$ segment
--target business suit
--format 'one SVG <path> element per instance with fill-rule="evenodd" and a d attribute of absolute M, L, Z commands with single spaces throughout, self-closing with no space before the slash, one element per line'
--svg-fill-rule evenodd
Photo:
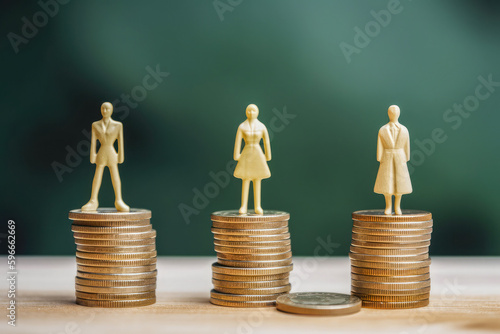
<path fill-rule="evenodd" d="M 118 165 L 124 161 L 123 128 L 122 123 L 111 119 L 113 108 L 111 103 L 106 102 L 101 105 L 102 120 L 92 123 L 92 131 L 90 157 L 90 162 L 96 164 L 96 169 L 92 186 L 91 198 L 89 202 L 82 207 L 81 211 L 93 211 L 97 210 L 99 205 L 98 200 L 98 195 L 101 185 L 104 168 L 109 167 L 112 182 L 115 193 L 115 208 L 119 211 L 127 212 L 131 209 L 124 203 L 122 198 L 121 181 L 119 176 Z M 97 140 L 101 143 L 98 153 L 96 151 Z M 114 141 L 118 141 L 118 153 L 114 147 Z"/>
<path fill-rule="evenodd" d="M 112 167 L 123 162 L 123 127 L 122 123 L 110 119 L 107 125 L 105 124 L 103 120 L 97 121 L 92 124 L 91 154 L 96 156 L 95 164 L 99 166 L 105 166 Z M 100 148 L 96 155 L 96 143 L 97 139 L 100 143 Z M 115 141 L 118 141 L 118 154 L 113 145 Z"/>

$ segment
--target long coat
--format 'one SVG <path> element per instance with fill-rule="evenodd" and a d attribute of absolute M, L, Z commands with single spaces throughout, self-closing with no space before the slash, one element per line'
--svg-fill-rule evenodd
<path fill-rule="evenodd" d="M 379 130 L 377 148 L 377 159 L 380 163 L 374 190 L 375 193 L 397 195 L 412 193 L 412 187 L 407 165 L 410 158 L 410 148 L 409 133 L 406 127 L 396 122 L 397 130 L 394 138 L 391 128 L 391 123 L 388 123 Z"/>

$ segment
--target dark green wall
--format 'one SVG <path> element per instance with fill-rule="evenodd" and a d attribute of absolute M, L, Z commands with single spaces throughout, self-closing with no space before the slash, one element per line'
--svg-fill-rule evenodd
<path fill-rule="evenodd" d="M 500 86 L 477 88 L 483 79 L 500 83 L 500 7 L 496 1 L 401 1 L 398 7 L 391 1 L 345 1 L 233 0 L 220 19 L 212 1 L 73 1 L 59 6 L 58 12 L 30 38 L 20 43 L 16 54 L 9 39 L 22 37 L 23 17 L 30 23 L 42 7 L 35 2 L 5 1 L 1 12 L 2 116 L 0 133 L 2 165 L 1 219 L 4 233 L 7 219 L 17 221 L 18 251 L 27 254 L 71 254 L 75 251 L 67 213 L 88 201 L 94 169 L 85 154 L 69 162 L 74 166 L 59 179 L 53 169 L 54 162 L 66 165 L 68 150 L 85 149 L 86 135 L 93 121 L 100 119 L 100 103 L 117 100 L 114 118 L 123 122 L 125 134 L 125 164 L 120 166 L 125 201 L 131 206 L 152 209 L 159 255 L 214 255 L 209 213 L 218 210 L 239 208 L 240 180 L 234 178 L 198 209 L 186 222 L 179 210 L 181 203 L 192 207 L 196 191 L 204 192 L 214 173 L 224 171 L 231 160 L 236 128 L 245 118 L 245 106 L 252 102 L 260 107 L 260 119 L 273 132 L 271 178 L 263 181 L 263 208 L 290 211 L 294 255 L 311 255 L 321 239 L 341 244 L 334 254 L 346 255 L 350 241 L 351 211 L 384 207 L 383 197 L 372 192 L 378 166 L 375 156 L 377 130 L 387 122 L 387 106 L 397 103 L 401 108 L 401 122 L 408 127 L 412 141 L 412 178 L 414 193 L 403 197 L 403 207 L 431 211 L 435 219 L 431 255 L 500 255 L 499 171 L 500 167 Z M 169 73 L 144 99 L 131 107 L 120 101 L 121 94 L 140 94 L 148 66 Z M 107 170 L 100 196 L 101 206 L 112 206 L 114 198 Z M 380 26 L 370 12 L 389 8 L 395 13 Z M 467 102 L 470 110 L 461 114 L 449 109 Z M 367 41 L 358 30 L 371 29 Z M 352 51 L 349 63 L 341 48 Z M 295 118 L 280 119 L 284 111 Z M 431 143 L 433 133 L 439 137 Z"/>

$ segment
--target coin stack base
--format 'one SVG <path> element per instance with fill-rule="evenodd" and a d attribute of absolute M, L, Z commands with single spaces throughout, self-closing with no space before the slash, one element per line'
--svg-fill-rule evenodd
<path fill-rule="evenodd" d="M 385 215 L 382 210 L 365 210 L 352 213 L 353 221 L 352 240 L 350 249 L 351 269 L 351 293 L 362 300 L 362 307 L 385 309 L 399 309 L 423 307 L 429 305 L 430 285 L 430 266 L 429 249 L 433 222 L 431 213 L 417 210 L 403 210 L 402 215 Z"/>
<path fill-rule="evenodd" d="M 276 298 L 290 291 L 289 274 L 293 267 L 292 263 L 291 242 L 288 227 L 289 214 L 285 212 L 266 210 L 263 215 L 253 214 L 240 214 L 236 211 L 222 211 L 216 212 L 211 215 L 215 249 L 217 253 L 218 261 L 212 265 L 213 276 L 212 280 L 214 287 L 210 296 L 210 302 L 215 305 L 233 307 L 241 307 L 245 308 L 275 306 Z"/>
<path fill-rule="evenodd" d="M 156 232 L 150 223 L 151 211 L 140 209 L 130 209 L 130 212 L 119 212 L 112 208 L 101 208 L 96 211 L 88 212 L 83 212 L 79 209 L 70 211 L 69 219 L 73 221 L 72 228 L 77 249 L 76 253 L 77 273 L 75 281 L 76 295 L 76 303 L 84 306 L 110 308 L 136 307 L 150 305 L 156 302 L 155 292 L 156 288 Z"/>

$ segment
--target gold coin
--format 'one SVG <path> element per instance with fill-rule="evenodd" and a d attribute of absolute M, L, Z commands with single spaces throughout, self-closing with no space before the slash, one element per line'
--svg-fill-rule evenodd
<path fill-rule="evenodd" d="M 423 307 L 429 305 L 429 299 L 425 299 L 427 300 L 410 301 L 406 302 L 387 302 L 367 301 L 363 301 L 362 306 L 367 308 L 386 309 L 403 309 Z"/>
<path fill-rule="evenodd" d="M 351 284 L 351 290 L 353 294 L 358 294 L 379 295 L 390 296 L 413 295 L 419 295 L 431 292 L 430 291 L 430 286 L 422 288 L 416 289 L 394 290 L 365 288 L 361 287 L 353 286 Z"/>
<path fill-rule="evenodd" d="M 221 211 L 215 212 L 211 214 L 211 220 L 221 222 L 239 222 L 243 223 L 248 222 L 248 223 L 263 222 L 273 222 L 278 221 L 289 220 L 291 216 L 287 212 L 268 210 L 264 210 L 264 214 L 257 214 L 250 212 L 246 214 L 241 214 L 236 210 L 229 210 L 225 211 Z"/>
<path fill-rule="evenodd" d="M 152 270 L 154 271 L 140 273 L 120 274 L 110 274 L 94 273 L 90 273 L 82 271 L 77 271 L 77 277 L 89 279 L 104 280 L 135 280 L 147 278 L 153 278 L 157 277 L 157 270 Z"/>
<path fill-rule="evenodd" d="M 235 247 L 251 248 L 255 249 L 260 248 L 273 248 L 286 247 L 291 245 L 291 240 L 289 239 L 274 241 L 268 241 L 270 242 L 262 241 L 253 242 L 249 241 L 230 241 L 214 239 L 214 245 L 221 247 L 228 247 L 237 248 Z"/>
<path fill-rule="evenodd" d="M 79 239 L 75 239 L 75 244 L 80 245 L 88 246 L 109 247 L 133 247 L 151 245 L 155 245 L 156 241 L 155 237 L 151 238 L 135 240 L 99 240 Z"/>
<path fill-rule="evenodd" d="M 91 220 L 104 221 L 119 221 L 142 220 L 151 218 L 151 211 L 143 209 L 137 209 L 131 208 L 129 212 L 120 212 L 113 208 L 98 208 L 96 211 L 82 212 L 81 209 L 71 210 L 69 213 L 69 220 L 82 220 L 87 221 Z"/>
<path fill-rule="evenodd" d="M 279 274 L 271 275 L 251 276 L 231 275 L 219 274 L 214 272 L 212 275 L 213 279 L 229 281 L 253 282 L 264 281 L 272 281 L 276 280 L 287 279 L 289 278 L 289 274 L 288 272 Z"/>
<path fill-rule="evenodd" d="M 378 282 L 388 283 L 393 282 L 393 283 L 408 282 L 417 282 L 427 280 L 431 277 L 429 273 L 420 275 L 398 276 L 376 276 L 362 275 L 351 273 L 351 278 L 355 280 L 361 281 Z"/>
<path fill-rule="evenodd" d="M 403 215 L 385 215 L 384 210 L 363 210 L 352 213 L 352 218 L 356 220 L 375 222 L 410 222 L 427 221 L 432 219 L 432 214 L 428 212 L 424 211 L 416 210 L 402 210 Z"/>
<path fill-rule="evenodd" d="M 76 263 L 82 265 L 86 266 L 107 267 L 124 267 L 128 266 L 133 267 L 142 266 L 155 265 L 157 260 L 156 257 L 146 259 L 128 260 L 103 260 L 85 259 L 76 257 Z"/>
<path fill-rule="evenodd" d="M 213 221 L 211 226 L 215 228 L 232 229 L 266 229 L 279 228 L 288 227 L 288 221 L 271 222 L 249 223 L 222 222 Z"/>
<path fill-rule="evenodd" d="M 293 270 L 293 265 L 291 264 L 284 266 L 279 267 L 279 266 L 274 267 L 262 268 L 238 268 L 225 266 L 218 263 L 212 263 L 212 269 L 214 273 L 226 275 L 247 276 L 254 276 L 275 275 L 279 274 L 288 273 Z"/>
<path fill-rule="evenodd" d="M 138 307 L 151 305 L 156 303 L 156 298 L 145 299 L 139 300 L 119 300 L 115 301 L 105 300 L 92 300 L 77 298 L 76 300 L 76 304 L 84 306 L 92 307 L 113 308 L 137 307 Z"/>
<path fill-rule="evenodd" d="M 76 277 L 74 282 L 79 285 L 99 287 L 132 287 L 143 286 L 147 285 L 156 284 L 156 277 L 152 278 L 145 278 L 137 280 L 99 280 Z"/>
<path fill-rule="evenodd" d="M 241 261 L 269 261 L 282 260 L 287 259 L 292 257 L 292 251 L 276 254 L 241 254 L 221 253 L 217 253 L 218 259 L 230 260 Z"/>
<path fill-rule="evenodd" d="M 231 307 L 252 308 L 265 307 L 274 306 L 276 302 L 272 301 L 231 301 L 221 300 L 214 298 L 210 297 L 210 303 L 214 304 L 214 305 Z"/>
<path fill-rule="evenodd" d="M 118 294 L 131 293 L 135 293 L 155 291 L 156 287 L 156 284 L 153 284 L 141 286 L 114 287 L 104 287 L 88 286 L 77 284 L 75 284 L 76 291 L 91 293 L 114 293 Z"/>
<path fill-rule="evenodd" d="M 389 302 L 401 302 L 418 301 L 422 300 L 429 299 L 430 294 L 426 293 L 418 295 L 395 296 L 386 296 L 372 295 L 353 293 L 353 295 L 355 295 L 364 301 L 368 301 Z"/>
<path fill-rule="evenodd" d="M 265 295 L 281 293 L 285 292 L 289 292 L 291 288 L 291 283 L 283 286 L 278 287 L 266 288 L 235 288 L 219 287 L 215 288 L 216 291 L 224 293 L 240 295 Z"/>
<path fill-rule="evenodd" d="M 74 232 L 74 239 L 81 239 L 104 240 L 131 240 L 146 239 L 156 237 L 156 230 L 145 232 L 132 233 L 100 234 L 84 233 Z"/>
<path fill-rule="evenodd" d="M 430 270 L 429 266 L 413 269 L 381 269 L 363 268 L 359 267 L 351 266 L 351 272 L 357 274 L 363 275 L 378 276 L 409 276 L 414 275 L 429 274 Z"/>
<path fill-rule="evenodd" d="M 370 255 L 355 253 L 350 252 L 349 255 L 350 259 L 355 260 L 363 261 L 382 262 L 404 262 L 419 261 L 423 260 L 428 259 L 428 253 L 417 255 L 394 256 L 390 255 Z"/>
<path fill-rule="evenodd" d="M 352 238 L 353 240 L 373 242 L 396 243 L 410 243 L 426 241 L 431 241 L 431 234 L 415 235 L 402 235 L 398 236 L 388 235 L 371 235 L 356 233 L 352 233 Z"/>
<path fill-rule="evenodd" d="M 150 225 L 151 223 L 150 219 L 145 219 L 143 220 L 133 220 L 111 221 L 107 221 L 91 220 L 85 221 L 87 220 L 76 220 L 75 219 L 74 224 L 82 226 L 108 227 L 115 227 L 138 226 L 143 226 Z"/>
<path fill-rule="evenodd" d="M 103 247 L 99 246 L 77 245 L 76 249 L 81 252 L 102 253 L 135 253 L 155 251 L 157 246 L 153 245 L 149 245 L 132 247 L 111 246 Z"/>
<path fill-rule="evenodd" d="M 213 285 L 215 290 L 219 290 L 219 288 L 235 288 L 239 289 L 252 288 L 267 288 L 284 286 L 290 283 L 289 282 L 288 278 L 286 279 L 277 280 L 271 281 L 256 281 L 250 282 L 232 281 L 228 281 L 213 279 L 212 280 Z"/>
<path fill-rule="evenodd" d="M 389 249 L 396 249 L 417 248 L 426 247 L 430 246 L 430 241 L 426 241 L 410 243 L 395 243 L 373 242 L 355 240 L 352 240 L 351 244 L 352 246 L 372 248 Z"/>
<path fill-rule="evenodd" d="M 137 253 L 97 253 L 83 252 L 77 251 L 76 256 L 80 258 L 100 260 L 126 260 L 143 259 L 147 259 L 151 258 L 156 257 L 157 253 L 156 251 L 145 252 Z"/>
<path fill-rule="evenodd" d="M 429 228 L 433 226 L 433 220 L 413 222 L 370 222 L 357 220 L 353 220 L 353 225 L 360 228 L 381 229 L 416 229 Z"/>
<path fill-rule="evenodd" d="M 423 267 L 428 268 L 431 262 L 431 258 L 419 261 L 383 262 L 361 261 L 351 259 L 351 265 L 358 267 L 376 269 L 418 269 Z"/>
<path fill-rule="evenodd" d="M 413 235 L 420 235 L 429 234 L 432 232 L 432 228 L 414 229 L 374 229 L 362 228 L 354 226 L 352 228 L 352 232 L 355 233 L 369 235 L 381 235 L 392 236 Z"/>
<path fill-rule="evenodd" d="M 230 301 L 265 301 L 269 302 L 270 301 L 275 302 L 276 298 L 285 293 L 262 295 L 242 295 L 228 294 L 216 291 L 217 290 L 212 289 L 210 292 L 210 297 L 213 298 L 221 300 Z"/>
<path fill-rule="evenodd" d="M 415 255 L 426 254 L 430 251 L 428 247 L 417 248 L 413 249 L 409 248 L 405 249 L 390 249 L 370 248 L 364 247 L 351 246 L 350 251 L 354 253 L 373 255 L 401 256 L 410 255 Z"/>
<path fill-rule="evenodd" d="M 290 233 L 280 233 L 282 234 L 264 235 L 236 235 L 218 234 L 214 234 L 214 239 L 231 241 L 244 242 L 255 242 L 266 241 L 289 240 L 290 238 Z"/>
<path fill-rule="evenodd" d="M 144 273 L 148 273 L 156 270 L 156 264 L 149 265 L 135 266 L 119 267 L 121 266 L 115 267 L 109 267 L 89 266 L 77 264 L 77 271 L 93 274 L 129 274 Z"/>
<path fill-rule="evenodd" d="M 233 267 L 242 268 L 266 268 L 279 267 L 288 265 L 292 263 L 292 257 L 284 260 L 264 261 L 242 261 L 232 260 L 218 259 L 218 263 L 222 265 Z"/>
<path fill-rule="evenodd" d="M 87 293 L 83 292 L 76 291 L 76 298 L 95 300 L 135 300 L 144 299 L 155 298 L 156 294 L 155 291 L 140 293 L 116 294 Z"/>
<path fill-rule="evenodd" d="M 152 230 L 152 225 L 138 226 L 134 226 L 112 227 L 88 226 L 72 224 L 72 232 L 87 233 L 105 234 L 126 233 L 130 233 L 147 232 Z"/>
<path fill-rule="evenodd" d="M 298 293 L 292 293 L 280 296 L 276 301 L 277 309 L 284 312 L 312 315 L 343 315 L 355 313 L 360 311 L 362 302 L 358 297 L 350 295 L 336 293 L 322 292 L 300 292 Z"/>
<path fill-rule="evenodd" d="M 287 233 L 289 232 L 288 227 L 269 229 L 228 229 L 216 228 L 212 227 L 211 229 L 212 233 L 216 234 L 233 235 L 253 236 L 254 235 L 271 235 L 278 234 Z"/>
<path fill-rule="evenodd" d="M 359 281 L 351 278 L 351 285 L 363 288 L 375 289 L 380 290 L 413 290 L 428 287 L 430 287 L 430 279 L 418 282 L 411 282 L 389 283 L 374 282 L 364 281 Z"/>
<path fill-rule="evenodd" d="M 219 253 L 236 254 L 277 254 L 287 252 L 292 250 L 290 245 L 284 247 L 276 248 L 261 248 L 239 247 L 227 247 L 219 246 L 215 245 L 214 247 L 215 251 Z"/>

